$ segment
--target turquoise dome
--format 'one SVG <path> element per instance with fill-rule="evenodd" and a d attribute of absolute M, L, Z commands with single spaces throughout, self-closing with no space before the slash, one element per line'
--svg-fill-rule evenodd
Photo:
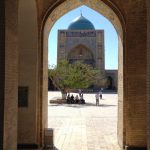
<path fill-rule="evenodd" d="M 75 20 L 74 19 L 70 25 L 69 24 L 68 30 L 95 30 L 94 26 L 89 20 L 82 16 L 82 13 L 81 16 L 77 17 Z"/>

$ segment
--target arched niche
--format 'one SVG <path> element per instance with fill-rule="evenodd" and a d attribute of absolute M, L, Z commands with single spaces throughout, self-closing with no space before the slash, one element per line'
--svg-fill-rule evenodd
<path fill-rule="evenodd" d="M 93 66 L 94 66 L 94 57 L 92 51 L 85 46 L 81 44 L 78 45 L 71 49 L 69 53 L 68 54 L 67 58 L 70 63 L 73 63 L 77 61 L 82 61 L 87 64 L 89 64 Z"/>
<path fill-rule="evenodd" d="M 113 83 L 113 78 L 110 76 L 108 76 L 107 79 L 108 84 L 107 87 L 108 89 L 112 89 Z"/>

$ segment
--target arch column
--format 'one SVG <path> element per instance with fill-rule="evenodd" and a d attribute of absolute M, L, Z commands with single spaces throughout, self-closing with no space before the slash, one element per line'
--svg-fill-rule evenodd
<path fill-rule="evenodd" d="M 124 120 L 125 128 L 125 145 L 127 145 L 129 150 L 132 149 L 137 149 L 146 150 L 147 142 L 147 123 L 146 125 L 147 119 L 147 110 L 146 112 L 147 106 L 146 94 L 147 87 L 146 89 L 147 62 L 147 34 L 146 5 L 146 1 L 135 1 L 138 2 L 136 4 L 134 0 L 129 2 L 131 3 L 127 3 L 126 10 L 127 14 L 125 18 L 126 18 L 126 29 L 125 46 L 126 48 L 124 52 L 125 57 L 124 58 L 124 93 L 124 114 L 125 122 Z"/>
<path fill-rule="evenodd" d="M 147 139 L 148 145 L 147 143 L 148 149 L 149 150 L 150 150 L 150 1 L 148 0 L 147 1 L 147 28 L 148 26 L 147 35 L 147 111 L 148 109 L 147 115 L 148 113 L 147 130 L 148 130 L 147 133 L 148 134 L 147 138 L 149 139 Z"/>
<path fill-rule="evenodd" d="M 1 0 L 0 3 L 0 15 L 1 13 L 0 18 L 0 71 L 1 69 L 0 78 L 0 134 L 1 132 L 0 137 L 0 149 L 3 149 L 3 140 L 4 142 L 3 138 L 4 134 L 3 135 L 4 131 L 4 89 L 5 85 L 4 87 L 5 81 L 4 83 L 5 79 L 5 5 L 4 0 Z"/>
<path fill-rule="evenodd" d="M 5 71 L 4 76 L 5 74 L 4 83 L 5 81 L 4 94 L 4 130 L 3 135 L 4 133 L 3 140 L 3 150 L 16 150 L 17 148 L 17 121 L 18 101 L 18 48 L 17 50 L 18 38 L 17 30 L 18 24 L 18 0 L 5 0 L 5 26 L 5 54 L 4 54 L 2 59 L 4 62 L 5 67 Z"/>
<path fill-rule="evenodd" d="M 19 60 L 18 67 L 19 77 L 18 75 L 19 98 L 18 117 L 18 147 L 21 148 L 36 148 L 40 145 L 39 138 L 40 130 L 39 132 L 40 124 L 38 119 L 39 113 L 39 105 L 41 104 L 38 104 L 40 98 L 38 89 L 39 87 L 39 70 L 42 68 L 38 68 L 39 66 L 39 60 L 38 39 L 38 31 L 37 14 L 37 10 L 36 1 L 34 0 L 19 0 L 18 17 L 18 38 Z M 25 100 L 24 98 L 24 94 L 26 98 Z"/>

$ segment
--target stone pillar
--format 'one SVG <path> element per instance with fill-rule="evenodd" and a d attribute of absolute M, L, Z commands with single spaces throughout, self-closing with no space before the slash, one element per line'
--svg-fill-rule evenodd
<path fill-rule="evenodd" d="M 5 84 L 4 86 L 5 82 L 4 83 L 5 79 L 5 0 L 1 0 L 0 3 L 0 15 L 1 13 L 0 18 L 0 72 L 1 70 L 0 77 L 0 134 L 1 132 L 0 137 L 0 149 L 2 150 L 3 148 L 3 143 L 4 139 L 3 141 L 4 131 L 4 90 Z"/>
<path fill-rule="evenodd" d="M 147 143 L 148 147 L 148 150 L 150 150 L 150 1 L 148 0 L 147 1 L 147 28 L 148 26 L 147 33 L 147 102 L 148 114 L 148 118 L 147 125 L 148 133 L 147 131 L 148 137 L 147 136 L 148 140 L 147 138 L 148 145 Z"/>
<path fill-rule="evenodd" d="M 147 46 L 146 48 L 147 42 L 146 44 L 147 38 L 147 31 L 146 10 L 146 2 L 144 1 L 138 1 L 136 4 L 134 1 L 130 1 L 130 3 L 128 3 L 128 12 L 126 18 L 126 39 L 125 43 L 126 45 L 124 67 L 125 65 L 124 71 L 125 75 L 124 82 L 125 91 L 124 104 L 125 118 L 124 122 L 125 128 L 125 145 L 127 145 L 129 150 L 130 149 L 146 149 L 147 143 L 147 115 L 146 108 L 147 110 L 146 101 L 146 85 L 147 63 Z"/>
<path fill-rule="evenodd" d="M 47 86 L 48 80 L 48 70 L 47 72 L 48 66 L 48 49 L 43 49 L 43 53 L 42 57 L 41 68 L 42 72 L 41 77 L 42 83 L 41 81 L 42 87 L 42 91 L 41 95 L 42 94 L 40 106 L 41 106 L 41 110 L 42 110 L 41 115 L 42 119 L 41 117 L 42 124 L 41 125 L 42 141 L 42 146 L 44 143 L 43 144 L 44 140 L 43 136 L 44 134 L 44 129 L 48 127 L 48 84 Z M 44 41 L 48 40 L 48 38 L 44 40 Z"/>
<path fill-rule="evenodd" d="M 119 62 L 118 67 L 118 123 L 117 127 L 118 127 L 117 131 L 119 132 L 117 132 L 118 136 L 118 142 L 121 148 L 123 148 L 124 144 L 124 133 L 123 135 L 124 131 L 124 108 L 123 110 L 124 104 L 124 82 L 123 78 L 124 80 L 123 67 L 123 56 L 124 58 L 123 51 L 123 47 L 122 42 L 123 42 L 119 36 L 118 38 L 118 42 L 119 48 L 118 46 L 119 52 L 118 50 L 119 57 L 118 64 Z"/>
<path fill-rule="evenodd" d="M 4 109 L 4 143 L 3 150 L 16 150 L 17 148 L 17 121 L 18 101 L 18 54 L 18 32 L 17 34 L 18 26 L 18 0 L 5 0 L 5 47 L 5 94 L 4 100 L 5 98 Z"/>
<path fill-rule="evenodd" d="M 18 63 L 19 74 L 18 81 L 19 89 L 26 88 L 28 92 L 27 93 L 27 105 L 25 105 L 19 106 L 18 113 L 18 146 L 19 148 L 23 148 L 27 147 L 32 148 L 38 147 L 39 143 L 38 142 L 38 132 L 39 134 L 38 128 L 39 124 L 38 119 L 39 110 L 38 109 L 39 105 L 38 98 L 39 100 L 38 93 L 38 89 L 39 85 L 38 78 L 38 57 L 39 53 L 38 48 L 38 32 L 37 15 L 37 11 L 36 4 L 35 0 L 19 0 L 19 7 L 18 11 L 19 15 L 18 20 L 18 34 L 19 40 L 18 38 L 19 59 L 19 65 Z M 21 95 L 20 92 L 19 95 Z"/>

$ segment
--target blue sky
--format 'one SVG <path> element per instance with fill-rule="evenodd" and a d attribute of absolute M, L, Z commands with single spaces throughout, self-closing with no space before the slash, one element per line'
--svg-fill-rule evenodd
<path fill-rule="evenodd" d="M 86 6 L 81 6 L 69 12 L 63 16 L 55 23 L 50 32 L 48 42 L 48 61 L 49 65 L 56 65 L 57 63 L 57 31 L 60 29 L 67 29 L 70 24 L 73 20 L 79 16 L 80 16 L 82 10 L 82 15 L 90 21 L 92 22 L 96 30 L 97 29 L 102 29 L 104 30 L 105 46 L 105 69 L 118 69 L 118 36 L 116 31 L 114 27 L 108 19 L 103 16 L 92 9 Z"/>

